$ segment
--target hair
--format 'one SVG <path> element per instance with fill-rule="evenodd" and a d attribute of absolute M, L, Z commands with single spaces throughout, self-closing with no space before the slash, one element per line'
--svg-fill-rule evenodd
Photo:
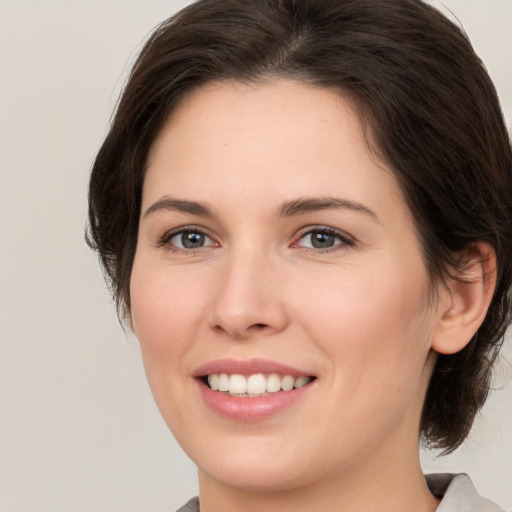
<path fill-rule="evenodd" d="M 354 104 L 367 130 L 369 145 L 393 171 L 415 220 L 427 270 L 433 283 L 463 271 L 464 253 L 474 243 L 485 241 L 495 249 L 497 260 L 497 285 L 492 301 L 482 325 L 465 348 L 454 355 L 439 355 L 427 392 L 420 428 L 427 445 L 451 452 L 466 439 L 476 415 L 490 392 L 492 367 L 511 319 L 512 239 L 512 158 L 510 141 L 493 84 L 463 31 L 430 5 L 417 0 L 199 0 L 158 26 L 148 39 L 134 65 L 120 99 L 108 133 L 93 164 L 89 192 L 89 224 L 86 237 L 90 246 L 98 251 L 104 273 L 116 301 L 121 321 L 130 317 L 130 277 L 135 254 L 146 161 L 150 149 L 165 122 L 183 97 L 204 84 L 229 80 L 245 83 L 261 83 L 283 77 L 337 91 Z"/>

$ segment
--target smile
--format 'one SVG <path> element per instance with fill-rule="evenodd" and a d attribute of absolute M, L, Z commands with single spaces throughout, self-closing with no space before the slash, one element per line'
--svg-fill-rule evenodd
<path fill-rule="evenodd" d="M 284 412 L 296 404 L 301 403 L 312 393 L 318 382 L 318 376 L 307 370 L 292 367 L 275 361 L 260 359 L 239 360 L 229 359 L 222 359 L 209 362 L 196 369 L 193 376 L 198 386 L 198 390 L 209 410 L 222 417 L 241 422 L 257 422 Z"/>
<path fill-rule="evenodd" d="M 269 394 L 301 388 L 311 382 L 312 377 L 303 376 L 297 377 L 290 375 L 281 375 L 274 373 L 267 375 L 258 373 L 247 376 L 235 373 L 230 375 L 226 373 L 214 373 L 207 376 L 206 382 L 211 390 L 227 393 L 232 396 L 244 398 L 256 398 L 268 396 Z"/>

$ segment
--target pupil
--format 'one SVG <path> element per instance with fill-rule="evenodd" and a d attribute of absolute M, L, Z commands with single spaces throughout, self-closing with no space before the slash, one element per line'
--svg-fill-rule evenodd
<path fill-rule="evenodd" d="M 182 243 L 185 248 L 190 249 L 201 247 L 204 243 L 204 235 L 200 233 L 194 232 L 189 232 L 182 235 Z"/>
<path fill-rule="evenodd" d="M 328 248 L 334 246 L 334 236 L 330 234 L 323 232 L 315 232 L 312 236 L 312 244 L 314 248 Z"/>

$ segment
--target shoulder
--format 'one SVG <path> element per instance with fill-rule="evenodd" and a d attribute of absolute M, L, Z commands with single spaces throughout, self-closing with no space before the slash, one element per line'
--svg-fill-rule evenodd
<path fill-rule="evenodd" d="M 491 501 L 479 495 L 470 478 L 464 474 L 432 474 L 426 476 L 427 483 L 432 493 L 441 499 L 441 503 L 436 512 L 504 512 L 503 509 Z"/>
<path fill-rule="evenodd" d="M 198 497 L 195 497 L 190 500 L 182 507 L 175 512 L 200 512 L 199 505 L 199 501 Z"/>

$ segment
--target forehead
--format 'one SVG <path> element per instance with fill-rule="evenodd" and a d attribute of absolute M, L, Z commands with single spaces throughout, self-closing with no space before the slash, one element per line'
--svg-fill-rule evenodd
<path fill-rule="evenodd" d="M 218 197 L 234 194 L 239 198 L 245 195 L 248 200 L 271 196 L 281 200 L 292 200 L 299 196 L 343 194 L 349 200 L 371 199 L 375 206 L 391 201 L 402 200 L 400 191 L 392 172 L 370 154 L 357 111 L 349 102 L 336 92 L 294 81 L 281 79 L 270 83 L 247 85 L 230 82 L 208 84 L 186 96 L 169 118 L 156 140 L 149 154 L 143 202 L 154 201 L 166 194 L 176 195 L 174 189 L 185 195 L 204 196 L 197 199 L 208 200 L 214 191 Z"/>
<path fill-rule="evenodd" d="M 261 151 L 263 142 L 268 142 L 266 136 L 278 136 L 273 140 L 273 144 L 281 143 L 283 148 L 291 136 L 296 140 L 301 137 L 311 142 L 313 132 L 320 134 L 327 144 L 335 131 L 330 128 L 345 124 L 357 124 L 357 114 L 340 95 L 329 89 L 325 89 L 286 79 L 281 79 L 269 82 L 247 84 L 231 81 L 209 83 L 188 93 L 181 101 L 169 117 L 153 146 L 149 156 L 150 167 L 156 152 L 162 151 L 162 145 L 167 144 L 170 137 L 176 138 L 185 133 L 187 137 L 197 137 L 200 142 L 195 148 L 196 152 L 201 149 L 216 150 L 223 146 L 227 148 L 230 143 L 245 144 L 239 149 Z M 359 142 L 358 133 L 354 132 L 353 143 Z M 320 137 L 317 137 L 316 144 L 320 143 Z M 211 132 L 212 126 L 218 129 Z M 233 147 L 225 151 L 233 151 Z"/>

